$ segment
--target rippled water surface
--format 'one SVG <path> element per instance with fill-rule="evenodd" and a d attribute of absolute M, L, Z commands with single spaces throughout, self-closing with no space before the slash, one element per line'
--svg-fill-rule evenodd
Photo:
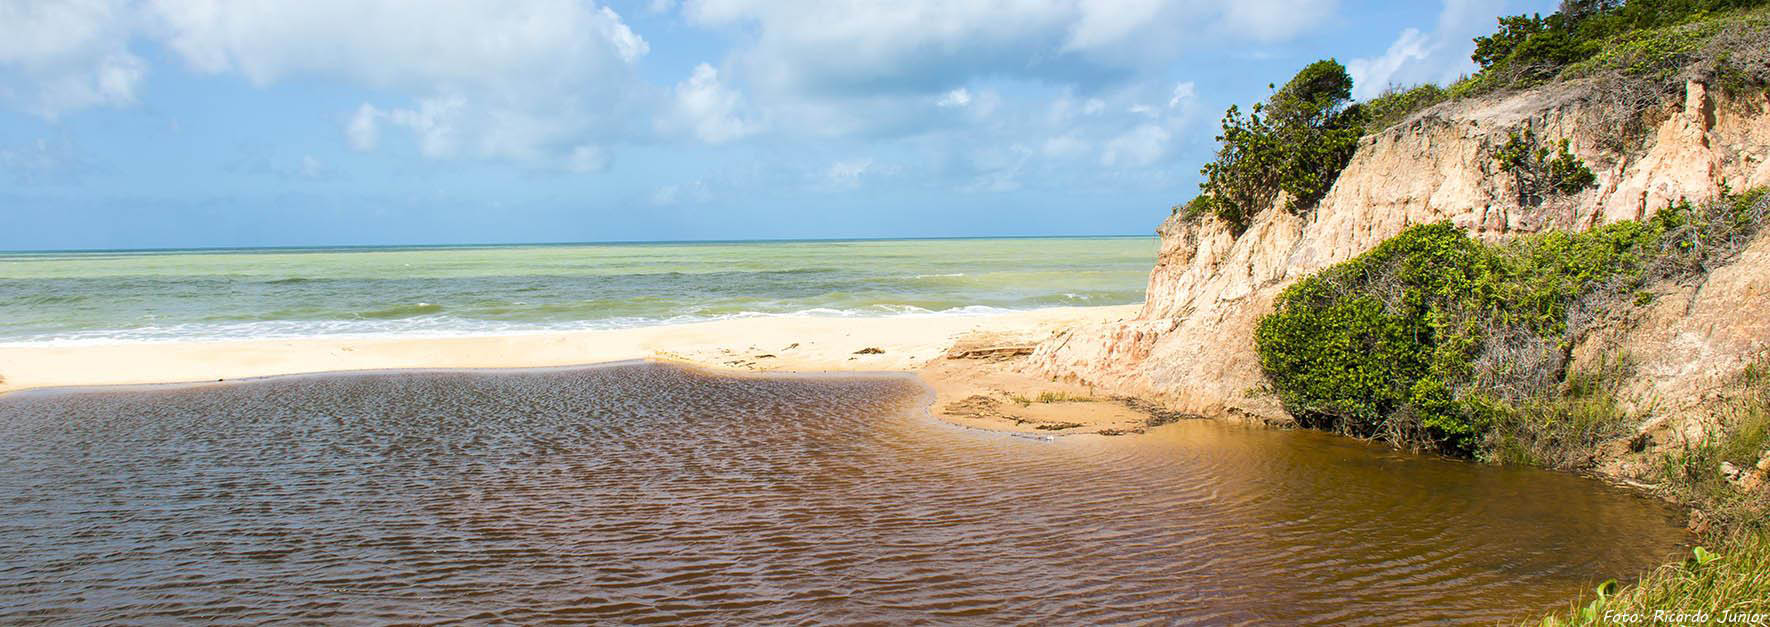
<path fill-rule="evenodd" d="M 908 377 L 720 378 L 655 364 L 494 373 L 407 373 L 298 377 L 202 386 L 20 393 L 0 399 L 0 624 L 40 619 L 95 623 L 169 620 L 368 622 L 449 620 L 692 621 L 1091 622 L 1122 620 L 1393 622 L 1517 620 L 1560 603 L 1598 579 L 1637 572 L 1667 558 L 1683 538 L 1668 509 L 1576 477 L 1415 457 L 1313 433 L 1262 431 L 1209 422 L 1171 424 L 1142 437 L 1039 440 L 959 429 L 921 414 L 924 390 Z"/>

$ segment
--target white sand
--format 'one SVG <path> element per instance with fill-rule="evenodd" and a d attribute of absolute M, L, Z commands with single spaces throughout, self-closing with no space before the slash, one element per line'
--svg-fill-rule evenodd
<path fill-rule="evenodd" d="M 763 371 L 914 371 L 941 355 L 961 336 L 978 330 L 1038 338 L 1070 325 L 1124 318 L 1135 314 L 1137 305 L 1107 307 L 1067 308 L 996 314 L 871 318 L 764 317 L 615 330 L 446 338 L 409 338 L 258 340 L 194 342 L 152 342 L 50 346 L 0 347 L 0 392 L 48 387 L 212 381 L 286 374 L 363 370 L 564 366 L 639 359 L 678 361 L 707 367 Z M 880 348 L 881 354 L 855 354 L 865 348 Z"/>

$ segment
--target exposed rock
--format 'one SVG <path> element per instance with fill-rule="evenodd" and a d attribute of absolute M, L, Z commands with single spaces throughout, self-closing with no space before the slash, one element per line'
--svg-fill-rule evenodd
<path fill-rule="evenodd" d="M 867 347 L 856 351 L 852 354 L 861 355 L 882 354 L 886 351 L 876 347 Z"/>
<path fill-rule="evenodd" d="M 1705 201 L 1729 187 L 1738 191 L 1770 183 L 1770 95 L 1719 103 L 1702 84 L 1687 84 L 1684 100 L 1654 114 L 1658 120 L 1642 148 L 1619 157 L 1598 150 L 1604 129 L 1589 84 L 1575 83 L 1439 105 L 1362 141 L 1361 147 L 1317 209 L 1302 217 L 1275 208 L 1260 213 L 1239 237 L 1218 220 L 1171 217 L 1158 228 L 1161 244 L 1143 308 L 1135 319 L 1072 329 L 1041 343 L 1029 359 L 1029 370 L 1055 379 L 1158 400 L 1176 410 L 1268 421 L 1289 419 L 1272 396 L 1256 392 L 1264 382 L 1253 342 L 1254 328 L 1284 287 L 1304 276 L 1360 254 L 1411 225 L 1447 220 L 1484 239 L 1497 240 L 1546 228 L 1585 228 L 1644 216 L 1680 200 Z M 1685 299 L 1661 298 L 1661 306 L 1683 305 L 1690 323 L 1663 321 L 1641 337 L 1619 338 L 1653 359 L 1644 368 L 1656 389 L 1687 386 L 1689 370 L 1707 377 L 1738 369 L 1770 336 L 1770 250 L 1770 242 L 1759 241 L 1735 264 L 1718 270 Z M 1511 178 L 1496 171 L 1491 152 L 1525 126 L 1550 142 L 1570 138 L 1572 151 L 1598 175 L 1596 188 L 1537 207 L 1519 206 Z"/>

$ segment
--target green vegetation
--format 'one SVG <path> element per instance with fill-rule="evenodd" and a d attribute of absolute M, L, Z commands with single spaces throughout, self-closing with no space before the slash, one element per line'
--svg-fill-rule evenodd
<path fill-rule="evenodd" d="M 1313 208 L 1328 191 L 1351 158 L 1363 133 L 1385 129 L 1428 107 L 1448 101 L 1560 80 L 1587 78 L 1600 82 L 1590 95 L 1599 147 L 1619 152 L 1645 136 L 1647 114 L 1653 107 L 1670 99 L 1685 78 L 1713 82 L 1732 92 L 1770 87 L 1770 0 L 1566 0 L 1552 16 L 1522 15 L 1500 18 L 1496 32 L 1477 38 L 1473 59 L 1481 70 L 1447 87 L 1425 84 L 1403 89 L 1393 86 L 1365 104 L 1350 101 L 1352 82 L 1343 65 L 1331 59 L 1315 62 L 1247 111 L 1232 105 L 1223 116 L 1216 159 L 1202 168 L 1201 194 L 1173 210 L 1189 219 L 1215 216 L 1239 233 L 1262 211 L 1284 197 L 1286 210 L 1302 212 Z M 1545 144 L 1532 135 L 1516 135 L 1496 155 L 1506 170 L 1519 177 L 1521 204 L 1537 205 L 1550 195 L 1573 193 L 1592 184 L 1593 174 L 1563 145 Z"/>
<path fill-rule="evenodd" d="M 1098 400 L 1092 397 L 1072 394 L 1065 392 L 1058 392 L 1046 391 L 1041 393 L 1035 401 L 1041 403 L 1076 402 L 1090 402 Z"/>
<path fill-rule="evenodd" d="M 1639 421 L 1623 409 L 1615 394 L 1622 381 L 1632 374 L 1632 362 L 1625 356 L 1604 355 L 1586 367 L 1571 371 L 1564 382 L 1556 388 L 1508 402 L 1491 394 L 1473 394 L 1466 400 L 1474 422 L 1487 426 L 1481 454 L 1485 460 L 1494 463 L 1565 469 L 1583 468 L 1590 463 L 1592 453 L 1601 445 L 1630 433 Z"/>
<path fill-rule="evenodd" d="M 1663 490 L 1696 510 L 1694 517 L 1709 528 L 1704 538 L 1705 547 L 1697 547 L 1690 558 L 1681 563 L 1668 565 L 1643 576 L 1638 582 L 1619 591 L 1602 585 L 1591 599 L 1578 599 L 1566 611 L 1543 618 L 1542 625 L 1583 625 L 1616 623 L 1616 614 L 1653 615 L 1654 611 L 1705 613 L 1710 617 L 1674 621 L 1692 624 L 1722 622 L 1723 613 L 1743 614 L 1770 613 L 1770 520 L 1765 519 L 1770 506 L 1770 487 L 1740 485 L 1743 474 L 1727 473 L 1729 466 L 1748 470 L 1770 447 L 1770 356 L 1748 367 L 1718 404 L 1719 428 L 1696 442 L 1685 442 L 1658 463 Z"/>
<path fill-rule="evenodd" d="M 1690 558 L 1680 563 L 1665 566 L 1646 575 L 1634 585 L 1618 590 L 1615 580 L 1607 581 L 1596 589 L 1590 601 L 1583 599 L 1572 604 L 1566 612 L 1545 617 L 1540 623 L 1545 626 L 1615 624 L 1630 622 L 1641 624 L 1713 624 L 1722 623 L 1753 624 L 1723 617 L 1770 613 L 1770 532 L 1755 530 L 1738 532 L 1720 540 L 1717 550 L 1695 547 Z M 1667 612 L 1659 619 L 1654 618 L 1659 611 Z M 1623 618 L 1641 616 L 1638 620 Z"/>
<path fill-rule="evenodd" d="M 1214 215 L 1239 233 L 1262 211 L 1284 197 L 1286 210 L 1300 213 L 1316 206 L 1351 159 L 1363 134 L 1391 127 L 1419 111 L 1442 102 L 1562 80 L 1588 78 L 1599 82 L 1591 94 L 1590 121 L 1600 148 L 1619 152 L 1645 136 L 1649 110 L 1672 97 L 1685 78 L 1717 83 L 1732 92 L 1770 87 L 1770 0 L 1565 0 L 1555 14 L 1501 17 L 1496 32 L 1477 38 L 1472 58 L 1481 70 L 1446 87 L 1426 83 L 1406 89 L 1394 86 L 1364 104 L 1350 101 L 1352 82 L 1344 67 L 1332 59 L 1315 62 L 1247 111 L 1234 105 L 1225 112 L 1216 159 L 1202 168 L 1201 194 L 1172 210 L 1191 220 Z M 1520 203 L 1532 207 L 1553 194 L 1570 194 L 1591 185 L 1596 177 L 1562 145 L 1546 144 L 1529 133 L 1514 136 L 1496 155 L 1505 170 L 1519 177 Z"/>
<path fill-rule="evenodd" d="M 1659 462 L 1655 470 L 1661 485 L 1671 496 L 1698 509 L 1705 523 L 1725 529 L 1756 526 L 1770 528 L 1764 519 L 1765 509 L 1764 494 L 1746 494 L 1737 489 L 1736 481 L 1753 468 L 1770 444 L 1770 375 L 1770 355 L 1745 370 L 1726 397 L 1717 401 L 1716 424 L 1698 440 L 1675 442 L 1674 451 Z"/>
<path fill-rule="evenodd" d="M 1653 106 L 1666 100 L 1686 78 L 1716 84 L 1733 93 L 1762 88 L 1770 83 L 1770 0 L 1566 0 L 1553 15 L 1518 15 L 1499 18 L 1496 32 L 1475 39 L 1476 47 L 1471 57 L 1480 70 L 1445 87 L 1428 84 L 1404 90 L 1393 88 L 1366 104 L 1372 110 L 1370 131 L 1391 127 L 1413 113 L 1441 102 L 1570 79 L 1589 78 L 1602 82 L 1593 96 L 1608 113 L 1602 123 L 1613 126 L 1616 135 L 1604 147 L 1618 151 L 1645 129 L 1638 119 Z"/>
<path fill-rule="evenodd" d="M 1225 221 L 1240 232 L 1255 215 L 1273 204 L 1283 193 L 1288 211 L 1300 212 L 1313 208 L 1329 189 L 1352 156 L 1363 133 L 1365 115 L 1362 107 L 1350 106 L 1352 80 L 1343 65 L 1331 59 L 1311 63 L 1265 101 L 1254 105 L 1246 115 L 1235 105 L 1225 111 L 1216 159 L 1202 168 L 1201 194 L 1181 208 L 1189 218 L 1209 214 Z"/>
<path fill-rule="evenodd" d="M 1502 170 L 1515 178 L 1520 206 L 1538 206 L 1551 195 L 1570 195 L 1595 185 L 1596 178 L 1593 172 L 1570 152 L 1568 140 L 1564 139 L 1558 144 L 1559 152 L 1553 152 L 1540 141 L 1532 129 L 1527 128 L 1520 132 L 1511 133 L 1508 142 L 1498 149 L 1494 157 Z"/>
<path fill-rule="evenodd" d="M 1617 392 L 1634 368 L 1627 355 L 1599 355 L 1574 364 L 1572 347 L 1614 311 L 1652 302 L 1650 288 L 1662 281 L 1688 280 L 1733 257 L 1758 234 L 1770 211 L 1770 193 L 1760 189 L 1705 204 L 1668 207 L 1644 222 L 1622 222 L 1583 233 L 1549 232 L 1498 245 L 1480 243 L 1447 223 L 1414 226 L 1357 258 L 1302 280 L 1281 294 L 1275 312 L 1260 321 L 1255 342 L 1273 391 L 1302 425 L 1496 462 L 1572 469 L 1589 467 L 1598 448 L 1631 433 L 1641 421 L 1617 401 Z M 1677 443 L 1651 466 L 1662 493 L 1690 506 L 1707 535 L 1693 559 L 1654 571 L 1627 588 L 1608 581 L 1596 594 L 1542 620 L 1547 625 L 1613 623 L 1617 613 L 1688 612 L 1770 612 L 1770 487 L 1741 485 L 1770 446 L 1770 355 L 1745 370 L 1728 394 L 1710 404 L 1715 423 L 1701 439 Z"/>
<path fill-rule="evenodd" d="M 1279 400 L 1301 425 L 1453 454 L 1498 459 L 1540 459 L 1559 465 L 1569 456 L 1554 450 L 1592 444 L 1616 434 L 1624 418 L 1604 391 L 1620 365 L 1600 363 L 1594 368 L 1571 369 L 1572 348 L 1596 318 L 1636 300 L 1642 288 L 1657 280 L 1687 277 L 1738 251 L 1756 233 L 1770 207 L 1770 199 L 1760 190 L 1702 206 L 1670 206 L 1645 222 L 1625 221 L 1583 233 L 1551 232 L 1494 245 L 1478 242 L 1448 223 L 1413 226 L 1362 255 L 1297 282 L 1280 295 L 1274 312 L 1259 321 L 1255 339 L 1261 363 Z"/>
<path fill-rule="evenodd" d="M 1397 124 L 1416 112 L 1449 99 L 1451 95 L 1447 90 L 1435 84 L 1425 83 L 1406 90 L 1393 85 L 1379 95 L 1363 104 L 1370 118 L 1366 128 L 1374 131 L 1388 128 Z"/>
<path fill-rule="evenodd" d="M 1008 399 L 1023 407 L 1028 407 L 1035 403 L 1045 404 L 1067 402 L 1093 402 L 1101 399 L 1090 396 L 1072 394 L 1065 392 L 1046 391 L 1040 393 L 1035 399 L 1019 394 L 1011 394 Z"/>
<path fill-rule="evenodd" d="M 1729 260 L 1757 236 L 1770 213 L 1770 193 L 1759 189 L 1706 204 L 1668 207 L 1644 222 L 1625 221 L 1582 233 L 1548 232 L 1495 245 L 1478 242 L 1447 223 L 1414 226 L 1358 257 L 1299 281 L 1280 295 L 1275 311 L 1259 322 L 1255 340 L 1262 365 L 1280 402 L 1305 426 L 1500 463 L 1575 469 L 1590 467 L 1600 448 L 1634 432 L 1642 420 L 1616 399 L 1622 383 L 1634 373 L 1628 355 L 1600 354 L 1575 362 L 1573 349 L 1590 330 L 1633 305 L 1650 304 L 1654 285 L 1696 277 Z M 1605 612 L 1770 612 L 1770 485 L 1745 486 L 1756 463 L 1770 450 L 1770 359 L 1770 354 L 1744 372 L 1726 394 L 1708 404 L 1714 423 L 1698 440 L 1672 442 L 1670 452 L 1648 461 L 1660 492 L 1692 507 L 1706 547 L 1692 560 L 1658 569 L 1627 588 L 1609 582 L 1596 597 L 1580 600 L 1544 624 L 1611 624 Z M 1636 451 L 1647 445 L 1640 439 L 1629 443 Z"/>
<path fill-rule="evenodd" d="M 1557 78 L 1564 69 L 1602 55 L 1631 59 L 1637 70 L 1675 69 L 1677 56 L 1698 50 L 1703 42 L 1688 31 L 1679 32 L 1687 38 L 1683 43 L 1667 36 L 1663 29 L 1674 29 L 1711 20 L 1717 13 L 1763 6 L 1766 0 L 1565 0 L 1559 11 L 1545 18 L 1539 15 L 1501 17 L 1496 33 L 1474 39 L 1477 47 L 1471 57 L 1481 68 L 1480 77 L 1498 87 L 1525 86 Z M 1618 48 L 1631 49 L 1617 57 Z"/>

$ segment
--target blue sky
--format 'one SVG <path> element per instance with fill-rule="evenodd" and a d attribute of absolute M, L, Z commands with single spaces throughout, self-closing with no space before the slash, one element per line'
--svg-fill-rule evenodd
<path fill-rule="evenodd" d="M 1446 80 L 1469 70 L 1470 37 L 1489 31 L 1496 15 L 1553 10 L 1552 0 L 1453 0 L 1391 3 L 1344 0 L 776 0 L 503 0 L 0 0 L 0 249 L 116 248 L 1150 233 L 1172 204 L 1191 198 L 1224 107 L 1257 100 L 1309 61 L 1331 56 L 1349 64 L 1363 98 L 1387 85 Z"/>

